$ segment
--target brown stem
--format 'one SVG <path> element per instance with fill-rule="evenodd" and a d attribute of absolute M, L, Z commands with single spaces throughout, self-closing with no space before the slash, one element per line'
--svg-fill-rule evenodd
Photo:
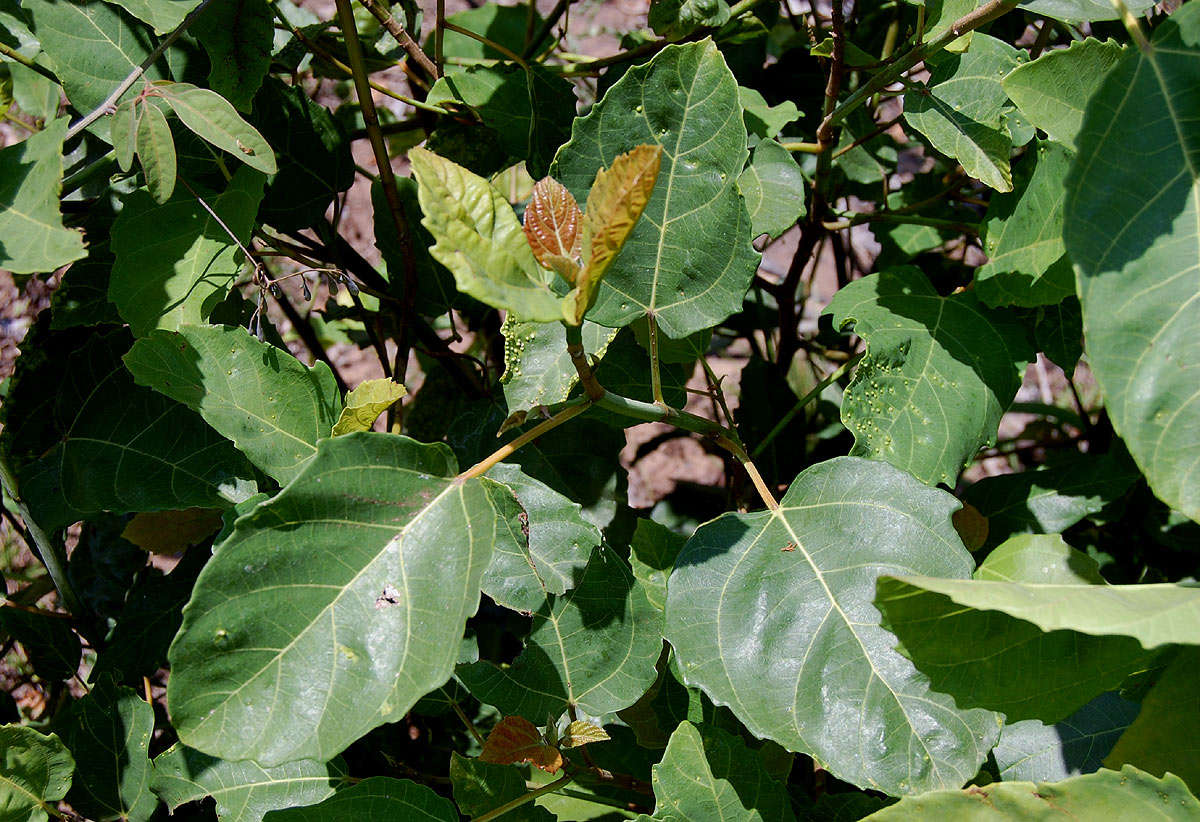
<path fill-rule="evenodd" d="M 434 79 L 440 78 L 440 73 L 435 65 L 411 36 L 406 29 L 395 20 L 388 9 L 375 0 L 359 0 L 362 4 L 384 27 L 401 46 L 412 59 Z"/>

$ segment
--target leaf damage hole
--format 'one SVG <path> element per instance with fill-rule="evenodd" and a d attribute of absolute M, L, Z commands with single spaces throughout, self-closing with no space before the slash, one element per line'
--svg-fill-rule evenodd
<path fill-rule="evenodd" d="M 391 583 L 384 586 L 382 593 L 375 599 L 375 609 L 380 610 L 401 604 L 402 598 L 400 593 Z"/>

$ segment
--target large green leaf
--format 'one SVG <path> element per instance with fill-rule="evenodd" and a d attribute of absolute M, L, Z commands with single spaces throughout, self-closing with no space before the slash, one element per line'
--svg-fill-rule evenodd
<path fill-rule="evenodd" d="M 533 612 L 542 606 L 549 594 L 561 595 L 574 586 L 583 573 L 593 549 L 601 543 L 599 528 L 583 519 L 581 506 L 543 483 L 528 476 L 517 465 L 499 464 L 488 473 L 490 478 L 503 483 L 511 489 L 526 514 L 517 526 L 525 535 L 498 545 L 482 584 L 483 590 L 500 604 L 518 611 Z"/>
<path fill-rule="evenodd" d="M 570 189 L 578 202 L 584 202 L 598 168 L 611 166 L 617 156 L 641 144 L 662 145 L 661 170 L 649 203 L 605 277 L 589 319 L 616 328 L 644 315 L 654 315 L 665 334 L 676 338 L 711 327 L 741 309 L 744 294 L 754 274 L 759 257 L 750 244 L 750 221 L 736 185 L 746 160 L 746 132 L 741 116 L 737 83 L 712 40 L 665 48 L 646 65 L 631 67 L 588 113 L 574 122 L 571 141 L 560 150 L 550 172 Z"/>
<path fill-rule="evenodd" d="M 67 799 L 75 810 L 94 820 L 127 820 L 131 822 L 145 822 L 154 812 L 159 802 L 150 789 L 151 767 L 148 752 L 154 725 L 154 708 L 132 690 L 106 679 L 93 689 L 90 694 L 74 702 L 54 724 L 76 760 L 75 777 Z"/>
<path fill-rule="evenodd" d="M 1026 720 L 1005 724 L 998 744 L 993 752 L 1000 778 L 1004 781 L 1054 781 L 1098 770 L 1117 740 L 1138 714 L 1139 706 L 1112 693 L 1106 693 L 1094 699 L 1069 717 L 1050 726 L 1038 720 Z"/>
<path fill-rule="evenodd" d="M 1005 822 L 1016 819 L 1038 822 L 1064 819 L 1129 820 L 1140 819 L 1192 821 L 1200 812 L 1200 802 L 1188 792 L 1186 785 L 1177 777 L 1170 775 L 1160 780 L 1128 765 L 1119 772 L 1107 770 L 1049 783 L 1013 782 L 974 786 L 961 791 L 939 791 L 905 799 L 866 818 L 872 822 L 907 822 L 914 819 L 952 819 L 956 822 Z"/>
<path fill-rule="evenodd" d="M 403 820 L 407 822 L 459 822 L 459 815 L 450 801 L 440 796 L 426 786 L 410 781 L 381 776 L 366 778 L 355 785 L 340 791 L 317 805 L 273 811 L 266 815 L 265 822 L 342 822 L 353 819 Z"/>
<path fill-rule="evenodd" d="M 354 178 L 354 165 L 345 131 L 329 110 L 309 98 L 302 85 L 288 86 L 277 78 L 267 77 L 255 98 L 251 121 L 272 147 L 280 170 L 269 182 L 260 210 L 260 218 L 279 230 L 290 231 L 306 228 L 321 220 L 337 194 L 349 188 Z"/>
<path fill-rule="evenodd" d="M 1062 241 L 1062 204 L 1065 194 L 1063 183 L 1073 158 L 1068 150 L 1056 143 L 1038 142 L 1027 154 L 1014 176 L 1014 191 L 991 197 L 984 223 L 984 249 L 989 258 L 975 273 L 976 290 L 982 302 L 989 306 L 1012 305 L 1027 307 L 1057 304 L 1074 293 L 1074 275 Z"/>
<path fill-rule="evenodd" d="M 1076 138 L 1083 123 L 1085 107 L 1106 76 L 1122 55 L 1122 47 L 1114 41 L 1104 41 L 1088 38 L 1074 42 L 1066 49 L 1049 51 L 1037 59 L 1014 69 L 1004 79 L 1002 85 L 1007 95 L 1029 121 L 1057 141 L 1074 150 Z"/>
<path fill-rule="evenodd" d="M 321 361 L 308 368 L 287 352 L 258 340 L 242 328 L 215 326 L 183 326 L 177 331 L 158 330 L 137 341 L 123 360 L 138 383 L 152 388 L 200 413 L 211 426 L 230 440 L 260 469 L 283 484 L 293 479 L 316 453 L 318 440 L 330 436 L 332 427 L 338 420 L 343 406 L 332 371 Z"/>
<path fill-rule="evenodd" d="M 344 767 L 337 759 L 332 764 L 300 759 L 267 770 L 248 760 L 233 762 L 216 759 L 177 743 L 154 759 L 153 789 L 172 812 L 185 803 L 200 800 L 209 795 L 213 798 L 218 819 L 233 822 L 258 822 L 271 810 L 318 803 L 332 794 L 339 783 Z"/>
<path fill-rule="evenodd" d="M 457 469 L 449 449 L 387 434 L 358 433 L 321 441 L 317 455 L 281 493 L 241 518 L 200 575 L 170 653 L 169 705 L 182 743 L 225 760 L 253 759 L 265 767 L 296 759 L 326 760 L 375 726 L 401 718 L 422 695 L 446 682 L 452 671 L 465 621 L 478 608 L 480 580 L 490 560 L 499 523 L 515 515 L 511 496 L 486 479 L 454 480 Z"/>
<path fill-rule="evenodd" d="M 699 728 L 688 722 L 682 722 L 672 734 L 662 759 L 653 769 L 653 786 L 656 801 L 654 819 L 687 822 L 698 820 L 757 822 L 789 822 L 794 819 L 784 784 L 769 777 L 759 761 L 738 738 L 719 728 L 706 725 Z"/>
<path fill-rule="evenodd" d="M 69 751 L 55 734 L 44 735 L 29 727 L 18 725 L 2 725 L 0 732 L 0 817 L 9 822 L 45 822 L 48 818 L 47 808 L 52 808 L 65 796 L 71 783 L 75 763 Z"/>
<path fill-rule="evenodd" d="M 1013 142 L 1002 118 L 1008 99 L 1000 81 L 1020 63 L 1019 51 L 1002 41 L 975 31 L 969 52 L 962 55 L 943 52 L 929 59 L 930 76 L 926 88 L 909 90 L 904 97 L 904 118 L 913 127 L 924 135 L 937 150 L 959 161 L 968 174 L 1000 192 L 1013 190 L 1009 160 Z"/>
<path fill-rule="evenodd" d="M 631 542 L 631 563 L 634 575 L 645 590 L 652 604 L 657 608 L 665 612 L 667 597 L 667 582 L 676 560 L 686 541 L 685 537 L 650 519 L 639 518 Z"/>
<path fill-rule="evenodd" d="M 189 28 L 203 46 L 209 57 L 208 83 L 210 88 L 224 97 L 240 111 L 247 111 L 270 66 L 273 43 L 273 17 L 268 0 L 214 0 Z"/>
<path fill-rule="evenodd" d="M 886 464 L 846 456 L 818 464 L 799 474 L 775 512 L 725 515 L 698 528 L 679 556 L 668 584 L 666 637 L 675 649 L 686 684 L 703 689 L 716 704 L 728 706 L 753 734 L 810 755 L 838 778 L 895 795 L 959 785 L 974 775 L 998 735 L 999 725 L 991 712 L 958 710 L 950 698 L 930 691 L 928 679 L 893 649 L 895 638 L 881 627 L 872 600 L 877 576 L 904 568 L 965 579 L 972 563 L 949 519 L 959 503 L 946 492 L 925 487 L 912 477 Z"/>
<path fill-rule="evenodd" d="M 571 590 L 560 596 L 550 596 L 534 615 L 534 625 L 523 652 L 511 666 L 500 667 L 485 661 L 458 668 L 458 676 L 473 696 L 500 709 L 504 715 L 518 714 L 540 724 L 572 707 L 590 716 L 603 716 L 631 705 L 650 687 L 656 676 L 655 663 L 662 648 L 661 613 L 652 606 L 624 560 L 607 548 L 597 548 Z"/>
<path fill-rule="evenodd" d="M 525 794 L 527 790 L 521 769 L 515 766 L 492 764 L 477 759 L 463 757 L 456 752 L 452 754 L 449 772 L 455 801 L 462 813 L 473 818 L 498 807 Z M 544 809 L 528 802 L 504 814 L 508 822 L 552 822 L 557 818 Z"/>
<path fill-rule="evenodd" d="M 156 328 L 175 329 L 184 324 L 204 323 L 238 275 L 241 253 L 237 243 L 191 193 L 180 186 L 166 203 L 157 204 L 147 192 L 138 190 L 129 195 L 112 229 L 112 246 L 116 259 L 111 275 L 109 297 L 136 336 L 143 336 Z M 202 192 L 212 210 L 242 243 L 248 242 L 262 191 L 264 176 L 248 168 L 237 171 L 227 189 L 215 197 Z"/>
<path fill-rule="evenodd" d="M 1159 777 L 1169 772 L 1181 778 L 1194 790 L 1200 790 L 1200 748 L 1197 744 L 1196 732 L 1200 725 L 1200 697 L 1196 685 L 1197 666 L 1200 661 L 1200 649 L 1188 648 L 1180 651 L 1143 699 L 1140 712 L 1104 761 L 1105 766 L 1113 769 L 1129 764 Z"/>
<path fill-rule="evenodd" d="M 648 22 L 655 33 L 673 40 L 681 39 L 704 27 L 720 27 L 730 20 L 730 9 L 726 0 L 652 0 L 648 14 Z"/>
<path fill-rule="evenodd" d="M 118 330 L 92 336 L 78 351 L 63 354 L 66 363 L 51 362 L 24 375 L 10 396 L 6 434 L 15 453 L 38 456 L 18 468 L 19 482 L 39 524 L 50 531 L 101 511 L 128 512 L 228 506 L 255 493 L 251 466 L 237 450 L 193 412 L 151 390 L 137 386 L 119 359 L 131 343 L 126 331 Z"/>
<path fill-rule="evenodd" d="M 958 473 L 982 446 L 994 443 L 999 420 L 1020 386 L 1022 370 L 1033 354 L 1022 327 L 1007 312 L 985 309 L 969 290 L 942 298 L 917 268 L 905 267 L 862 278 L 839 290 L 827 309 L 839 329 L 853 323 L 854 332 L 867 342 L 867 352 L 846 392 L 841 411 L 844 424 L 856 435 L 853 454 L 886 460 L 927 482 L 953 485 Z"/>
<path fill-rule="evenodd" d="M 427 102 L 431 104 L 461 103 L 478 113 L 483 124 L 495 130 L 500 144 L 513 161 L 526 161 L 530 174 L 537 178 L 545 176 L 555 152 L 570 137 L 570 123 L 575 114 L 576 102 L 574 90 L 569 81 L 534 63 L 528 69 L 510 63 L 475 67 L 450 72 L 437 81 L 430 90 Z"/>
<path fill-rule="evenodd" d="M 1045 562 L 1046 538 L 1016 537 L 1017 552 L 1033 551 L 1038 556 L 1027 562 L 1017 560 L 1003 546 L 982 565 L 974 580 L 937 579 L 925 576 L 884 577 L 879 580 L 876 602 L 889 628 L 899 637 L 901 648 L 931 680 L 935 689 L 953 695 L 960 704 L 1004 711 L 1011 720 L 1035 718 L 1050 722 L 1062 719 L 1099 694 L 1117 687 L 1126 676 L 1146 666 L 1154 656 L 1149 650 L 1171 643 L 1200 644 L 1200 588 L 1178 584 L 1110 585 L 1096 583 L 1098 576 L 1077 553 L 1056 564 Z M 998 575 L 989 572 L 992 563 L 1005 563 Z"/>
<path fill-rule="evenodd" d="M 86 255 L 82 235 L 64 227 L 58 201 L 62 175 L 62 144 L 67 128 L 67 119 L 60 119 L 21 142 L 0 150 L 0 267 L 15 274 L 48 273 Z"/>
<path fill-rule="evenodd" d="M 531 322 L 554 322 L 572 319 L 572 309 L 549 287 L 550 272 L 538 264 L 511 206 L 486 180 L 449 161 L 423 149 L 414 149 L 409 156 L 418 186 L 419 201 L 425 216 L 422 223 L 438 242 L 430 249 L 432 256 L 453 272 L 460 290 L 491 306 L 512 311 Z"/>
<path fill-rule="evenodd" d="M 769 139 L 760 142 L 753 150 L 749 164 L 739 177 L 739 190 L 745 199 L 751 222 L 751 232 L 755 237 L 765 233 L 774 240 L 806 213 L 805 194 L 807 185 L 799 166 L 788 151 L 777 142 Z"/>
<path fill-rule="evenodd" d="M 1200 359 L 1200 338 L 1194 333 L 1200 319 L 1200 122 L 1189 115 L 1200 108 L 1200 6 L 1185 6 L 1156 28 L 1151 48 L 1126 54 L 1091 98 L 1077 142 L 1079 153 L 1067 182 L 1064 234 L 1067 250 L 1076 268 L 1090 364 L 1103 393 L 1110 419 L 1159 498 L 1194 519 L 1200 519 L 1200 402 L 1194 370 Z"/>
<path fill-rule="evenodd" d="M 967 487 L 963 499 L 977 508 L 989 521 L 988 541 L 994 545 L 1017 533 L 1060 533 L 1090 514 L 1095 514 L 1123 494 L 1141 476 L 1123 449 L 1116 448 L 1107 455 L 1084 454 L 1073 455 L 1043 469 L 986 477 Z"/>
<path fill-rule="evenodd" d="M 148 30 L 122 10 L 108 3 L 89 0 L 23 0 L 21 5 L 32 17 L 36 34 L 62 85 L 71 104 L 78 113 L 85 114 L 98 107 L 132 71 L 144 63 L 156 45 Z M 149 82 L 168 77 L 164 59 L 150 65 L 142 77 Z M 111 127 L 108 118 L 100 118 L 89 129 L 106 140 Z M 142 86 L 136 83 L 117 102 L 131 99 L 140 93 Z"/>
<path fill-rule="evenodd" d="M 561 323 L 532 323 L 523 321 L 510 312 L 501 329 L 505 339 L 505 369 L 501 379 L 505 400 L 511 413 L 531 410 L 541 405 L 549 405 L 566 400 L 579 380 L 566 348 L 566 332 Z M 603 357 L 608 347 L 617 334 L 616 330 L 585 321 L 580 329 L 585 351 L 594 357 Z"/>
<path fill-rule="evenodd" d="M 199 0 L 117 0 L 117 4 L 139 19 L 153 27 L 156 33 L 164 34 L 176 28 L 193 8 L 198 5 Z"/>

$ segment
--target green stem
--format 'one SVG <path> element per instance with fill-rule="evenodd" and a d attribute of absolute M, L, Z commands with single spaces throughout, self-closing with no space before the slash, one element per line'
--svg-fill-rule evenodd
<path fill-rule="evenodd" d="M 937 218 L 933 218 L 885 211 L 883 212 L 854 214 L 840 221 L 823 223 L 823 227 L 832 231 L 845 229 L 861 224 L 873 222 L 886 222 L 899 224 L 918 225 L 952 230 L 972 234 L 979 234 L 980 230 L 979 224 Z"/>
<path fill-rule="evenodd" d="M 81 603 L 67 576 L 65 551 L 45 532 L 32 516 L 27 505 L 20 497 L 15 475 L 11 469 L 4 454 L 0 452 L 0 484 L 5 492 L 14 502 L 38 553 L 57 589 L 63 604 L 69 612 L 78 616 L 83 614 Z"/>
<path fill-rule="evenodd" d="M 526 444 L 584 412 L 592 405 L 592 401 L 586 398 L 581 398 L 568 404 L 559 412 L 495 451 L 485 459 L 458 475 L 457 480 L 462 481 L 483 475 L 497 464 Z"/>
<path fill-rule="evenodd" d="M 116 163 L 115 149 L 110 151 L 93 161 L 83 168 L 63 180 L 61 197 L 65 197 L 78 190 L 91 181 L 110 172 Z"/>
<path fill-rule="evenodd" d="M 564 773 L 561 777 L 554 781 L 527 793 L 473 819 L 472 822 L 486 822 L 495 819 L 512 810 L 530 802 L 541 796 L 555 791 L 569 783 L 573 779 L 570 774 Z"/>
<path fill-rule="evenodd" d="M 1118 13 L 1125 28 L 1140 51 L 1145 52 L 1149 51 L 1150 45 L 1138 19 L 1129 9 L 1122 0 L 1110 0 L 1114 8 Z"/>
<path fill-rule="evenodd" d="M 670 406 L 646 402 L 605 391 L 602 397 L 595 401 L 595 406 L 641 422 L 664 422 L 681 429 L 704 435 L 720 435 L 733 438 L 733 433 L 718 422 L 683 411 Z"/>
<path fill-rule="evenodd" d="M 564 323 L 567 347 L 567 351 L 576 370 L 586 394 L 593 401 L 597 401 L 605 395 L 605 390 L 598 382 L 593 374 L 582 342 L 581 327 Z"/>
<path fill-rule="evenodd" d="M 400 254 L 404 264 L 405 305 L 411 308 L 416 292 L 416 274 L 410 229 L 401 202 L 394 173 L 371 93 L 368 74 L 350 0 L 336 0 L 337 9 L 362 115 L 378 168 L 381 185 L 398 241 Z M 384 371 L 389 370 L 385 362 Z"/>
<path fill-rule="evenodd" d="M 782 147 L 791 152 L 795 152 L 813 154 L 820 154 L 825 150 L 820 144 L 795 141 L 781 141 Z"/>
<path fill-rule="evenodd" d="M 852 367 L 861 360 L 864 354 L 858 354 L 844 363 L 836 369 L 802 397 L 797 402 L 780 420 L 755 448 L 751 453 L 751 457 L 758 457 L 787 426 L 792 420 L 799 413 L 827 387 L 842 376 Z"/>
<path fill-rule="evenodd" d="M 662 388 L 657 322 L 653 314 L 647 314 L 650 368 L 653 400 L 656 404 L 665 405 Z"/>
<path fill-rule="evenodd" d="M 967 33 L 1001 16 L 1016 7 L 1018 0 L 988 0 L 990 1 L 954 22 L 944 34 L 935 40 L 924 44 L 919 43 L 890 65 L 876 74 L 827 115 L 820 127 L 836 125 L 875 94 L 894 82 L 907 71 L 943 49 L 952 42 Z M 918 8 L 923 12 L 924 6 Z"/>

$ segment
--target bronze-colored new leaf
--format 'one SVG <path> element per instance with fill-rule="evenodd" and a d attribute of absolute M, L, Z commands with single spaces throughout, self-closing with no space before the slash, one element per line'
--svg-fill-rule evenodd
<path fill-rule="evenodd" d="M 583 215 L 570 191 L 555 179 L 547 177 L 539 181 L 534 187 L 531 201 L 525 211 L 523 229 L 535 257 L 543 266 L 555 270 L 569 282 L 574 283 L 579 269 L 577 261 L 581 248 Z"/>
<path fill-rule="evenodd" d="M 479 757 L 479 761 L 496 764 L 522 764 L 527 762 L 553 775 L 561 768 L 563 761 L 561 753 L 557 748 L 546 743 L 541 734 L 531 722 L 519 716 L 509 716 L 503 718 L 490 732 Z"/>
<path fill-rule="evenodd" d="M 576 320 L 580 322 L 593 301 L 599 284 L 608 268 L 621 250 L 649 201 L 659 172 L 662 152 L 661 146 L 643 144 L 617 157 L 609 168 L 598 171 L 588 196 L 584 221 L 584 241 L 588 257 L 578 280 L 575 300 Z"/>

